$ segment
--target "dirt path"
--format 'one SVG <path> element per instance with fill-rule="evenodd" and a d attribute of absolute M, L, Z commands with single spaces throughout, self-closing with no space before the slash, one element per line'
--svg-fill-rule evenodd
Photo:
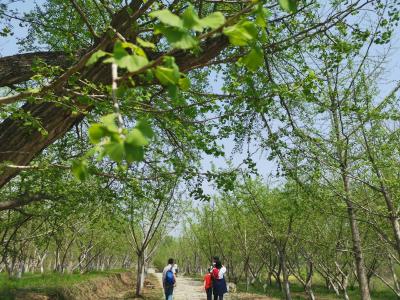
<path fill-rule="evenodd" d="M 174 300 L 206 300 L 205 292 L 204 292 L 202 284 L 200 281 L 196 281 L 190 278 L 186 277 L 178 277 L 177 280 L 177 285 L 175 289 L 174 290 Z M 162 283 L 162 274 L 160 273 L 156 273 L 156 275 L 160 283 L 161 285 Z"/>
<path fill-rule="evenodd" d="M 177 277 L 177 286 L 174 290 L 174 300 L 206 300 L 206 295 L 203 289 L 202 282 L 186 277 Z M 269 297 L 252 294 L 239 293 L 231 294 L 227 293 L 229 294 L 225 294 L 224 299 L 229 300 L 278 300 L 275 298 L 271 298 Z M 162 286 L 162 273 L 157 273 L 155 274 L 159 281 Z"/>

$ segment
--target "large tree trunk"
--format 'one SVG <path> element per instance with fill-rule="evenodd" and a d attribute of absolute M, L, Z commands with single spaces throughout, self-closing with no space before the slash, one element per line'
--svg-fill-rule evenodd
<path fill-rule="evenodd" d="M 13 55 L 14 56 L 2 57 L 0 59 L 0 87 L 11 86 L 27 81 L 36 73 L 32 69 L 33 64 L 37 61 L 41 61 L 47 65 L 58 66 L 64 68 L 68 67 L 72 64 L 73 58 L 67 56 L 64 52 L 58 51 L 53 52 L 49 51 L 45 52 L 37 52 Z"/>
<path fill-rule="evenodd" d="M 23 110 L 27 112 L 33 117 L 42 121 L 42 125 L 47 132 L 47 135 L 43 135 L 36 129 L 24 126 L 22 120 L 17 121 L 11 118 L 6 119 L 0 126 L 0 162 L 8 161 L 16 165 L 26 165 L 39 153 L 45 148 L 62 136 L 76 123 L 83 119 L 83 116 L 73 116 L 70 111 L 62 107 L 57 106 L 53 103 L 32 104 L 28 103 L 23 106 Z M 6 183 L 20 171 L 18 169 L 8 168 L 4 168 L 0 175 L 0 187 Z"/>

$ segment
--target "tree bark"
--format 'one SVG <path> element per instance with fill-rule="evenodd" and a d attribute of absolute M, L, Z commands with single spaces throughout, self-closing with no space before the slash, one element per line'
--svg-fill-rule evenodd
<path fill-rule="evenodd" d="M 346 205 L 349 223 L 350 223 L 350 227 L 352 239 L 353 253 L 356 266 L 356 270 L 361 296 L 361 300 L 371 300 L 363 255 L 362 252 L 362 246 L 358 223 L 356 217 L 356 213 L 351 196 L 350 183 L 348 173 L 348 157 L 349 137 L 344 134 L 344 127 L 343 122 L 339 115 L 340 107 L 335 95 L 330 95 L 331 105 L 332 128 L 336 146 L 336 154 L 339 166 L 344 196 L 342 198 Z"/>
<path fill-rule="evenodd" d="M 385 182 L 384 174 L 382 172 L 377 162 L 376 161 L 374 153 L 367 135 L 364 122 L 361 121 L 361 127 L 362 125 L 361 131 L 363 138 L 368 159 L 370 161 L 373 171 L 377 177 L 379 183 L 380 191 L 382 194 L 386 204 L 387 209 L 389 213 L 389 219 L 391 223 L 396 243 L 395 244 L 398 257 L 400 258 L 400 225 L 397 212 L 389 189 Z"/>
<path fill-rule="evenodd" d="M 32 69 L 32 67 L 37 60 L 37 62 L 41 61 L 47 65 L 58 66 L 64 68 L 69 67 L 72 63 L 73 59 L 67 55 L 63 52 L 59 51 L 52 52 L 51 50 L 46 52 L 38 52 L 19 54 L 0 58 L 0 72 L 1 76 L 0 81 L 0 87 L 11 86 L 25 82 L 29 80 L 35 73 Z"/>
<path fill-rule="evenodd" d="M 291 299 L 290 287 L 288 270 L 286 264 L 286 255 L 285 251 L 279 250 L 279 256 L 280 264 L 282 269 L 283 281 L 283 289 L 285 297 L 286 300 L 291 300 L 292 298 Z"/>
<path fill-rule="evenodd" d="M 145 260 L 144 253 L 139 253 L 137 257 L 138 261 L 137 262 L 137 269 L 136 286 L 136 290 L 135 295 L 139 297 L 140 296 L 141 296 L 144 283 L 144 274 Z"/>
<path fill-rule="evenodd" d="M 314 271 L 313 268 L 313 262 L 310 260 L 308 263 L 308 267 L 307 275 L 305 283 L 305 289 L 308 296 L 309 300 L 315 300 L 315 296 L 312 289 L 312 280 Z"/>

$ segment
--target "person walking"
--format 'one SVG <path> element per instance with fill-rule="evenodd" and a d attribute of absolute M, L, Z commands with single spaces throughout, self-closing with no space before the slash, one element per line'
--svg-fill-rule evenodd
<path fill-rule="evenodd" d="M 220 260 L 219 259 L 215 261 L 215 263 L 214 267 L 212 271 L 213 285 L 213 290 L 214 300 L 223 300 L 223 297 L 226 292 L 227 294 L 227 287 L 225 277 L 226 269 L 222 264 Z"/>
<path fill-rule="evenodd" d="M 207 298 L 207 300 L 212 300 L 212 271 L 210 267 L 208 270 L 208 272 L 204 277 L 204 288 L 206 292 Z"/>
<path fill-rule="evenodd" d="M 163 286 L 165 297 L 166 300 L 173 300 L 173 292 L 174 288 L 176 285 L 176 274 L 175 276 L 176 271 L 174 267 L 174 259 L 170 258 L 169 260 L 168 258 L 168 263 L 165 267 L 163 271 L 162 278 Z"/>
<path fill-rule="evenodd" d="M 179 272 L 178 265 L 175 263 L 173 267 L 174 267 L 176 277 L 177 277 Z"/>

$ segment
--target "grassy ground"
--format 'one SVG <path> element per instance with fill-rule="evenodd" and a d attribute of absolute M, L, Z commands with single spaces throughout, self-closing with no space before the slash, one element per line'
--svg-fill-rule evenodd
<path fill-rule="evenodd" d="M 107 271 L 96 271 L 90 272 L 83 274 L 76 273 L 72 274 L 67 274 L 53 273 L 53 272 L 41 274 L 39 273 L 25 273 L 22 278 L 18 279 L 9 279 L 5 273 L 0 273 L 0 286 L 8 286 L 12 288 L 24 288 L 28 287 L 41 289 L 41 288 L 57 286 L 66 286 L 77 283 L 85 281 L 88 279 L 115 274 L 127 271 L 125 270 L 111 270 Z"/>
<path fill-rule="evenodd" d="M 86 281 L 90 279 L 107 276 L 107 275 L 119 273 L 122 270 L 111 270 L 113 271 L 95 272 L 91 272 L 84 274 L 68 274 L 52 273 L 38 274 L 28 273 L 19 279 L 9 279 L 6 274 L 0 272 L 0 299 L 12 299 L 16 291 L 28 291 L 46 293 L 52 293 L 59 288 L 66 287 Z"/>
<path fill-rule="evenodd" d="M 280 299 L 282 299 L 282 293 L 276 286 L 268 287 L 265 293 L 261 284 L 255 284 L 250 286 L 249 293 L 261 294 Z M 377 286 L 371 291 L 371 295 L 374 300 L 397 300 L 397 297 L 390 290 L 385 288 L 380 285 L 374 284 Z M 343 297 L 337 297 L 333 291 L 329 291 L 323 286 L 319 284 L 314 284 L 313 289 L 315 295 L 317 299 L 326 300 L 330 300 L 343 299 Z M 301 285 L 300 285 L 292 281 L 291 286 L 291 290 L 293 299 L 300 300 L 307 299 L 307 297 Z M 348 292 L 350 299 L 355 300 L 360 299 L 359 292 L 357 288 L 353 289 L 349 289 Z M 238 284 L 238 291 L 245 291 L 245 284 Z"/>
<path fill-rule="evenodd" d="M 0 300 L 11 300 L 15 299 L 15 295 L 20 293 L 31 292 L 39 293 L 45 295 L 55 295 L 60 290 L 64 288 L 68 288 L 74 285 L 81 284 L 93 279 L 106 277 L 110 275 L 126 272 L 126 270 L 111 270 L 113 271 L 95 272 L 91 272 L 84 274 L 61 274 L 57 273 L 35 274 L 26 274 L 20 279 L 8 279 L 4 274 L 0 274 Z M 162 290 L 157 280 L 154 276 L 150 276 L 146 281 L 142 299 L 151 300 L 158 300 L 162 298 Z M 135 299 L 133 291 L 128 293 L 122 293 L 121 299 Z"/>
<path fill-rule="evenodd" d="M 145 287 L 143 292 L 143 296 L 145 300 L 158 300 L 163 299 L 163 291 L 161 285 L 160 285 L 158 280 L 154 274 L 149 274 L 148 278 L 146 280 L 151 284 L 147 285 L 145 283 Z"/>
<path fill-rule="evenodd" d="M 373 280 L 371 284 L 372 289 L 371 291 L 371 295 L 374 300 L 398 300 L 395 294 L 382 283 L 378 280 Z M 326 300 L 330 300 L 343 299 L 343 296 L 337 297 L 334 292 L 327 290 L 318 276 L 315 276 L 313 287 L 314 293 L 317 299 Z M 264 291 L 263 284 L 259 283 L 255 283 L 250 286 L 248 293 L 263 295 L 279 299 L 283 299 L 282 293 L 280 289 L 274 286 L 268 287 L 266 291 Z M 304 291 L 301 285 L 293 278 L 291 278 L 291 289 L 292 295 L 294 300 L 303 300 L 308 298 Z M 348 294 L 351 300 L 359 300 L 360 298 L 358 290 L 356 286 L 354 289 L 348 288 Z M 238 292 L 245 292 L 245 283 L 239 283 L 237 287 Z M 200 275 L 193 275 L 189 276 L 196 280 L 203 280 L 203 277 Z"/>

